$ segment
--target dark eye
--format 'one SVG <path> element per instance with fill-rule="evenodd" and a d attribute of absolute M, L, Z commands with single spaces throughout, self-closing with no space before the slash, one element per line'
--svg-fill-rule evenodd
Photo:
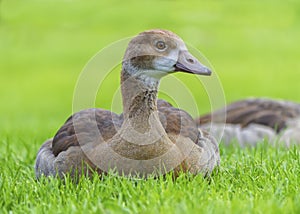
<path fill-rule="evenodd" d="M 156 44 L 156 48 L 160 50 L 162 50 L 166 48 L 166 46 L 165 42 L 161 41 L 158 41 Z"/>

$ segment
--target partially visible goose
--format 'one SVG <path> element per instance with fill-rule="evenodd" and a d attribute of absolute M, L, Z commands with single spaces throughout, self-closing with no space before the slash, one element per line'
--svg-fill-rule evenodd
<path fill-rule="evenodd" d="M 121 175 L 131 175 L 145 177 L 152 175 L 157 176 L 173 170 L 176 175 L 180 170 L 194 174 L 202 173 L 204 175 L 211 172 L 220 160 L 218 146 L 214 138 L 200 131 L 192 117 L 185 111 L 173 107 L 168 103 L 162 100 L 157 101 L 157 92 L 160 79 L 165 75 L 179 71 L 200 75 L 210 75 L 211 71 L 203 65 L 189 53 L 182 39 L 170 31 L 162 30 L 149 30 L 141 33 L 130 41 L 122 63 L 121 80 L 121 88 L 123 104 L 123 114 L 118 115 L 104 109 L 89 109 L 73 114 L 58 131 L 53 139 L 46 141 L 41 147 L 37 155 L 35 169 L 37 179 L 42 175 L 48 176 L 53 175 L 63 176 L 70 173 L 71 177 L 91 172 L 104 173 L 114 169 Z"/>
<path fill-rule="evenodd" d="M 226 125 L 222 139 L 226 145 L 236 140 L 240 145 L 255 145 L 265 139 L 272 143 L 284 143 L 288 146 L 294 143 L 300 144 L 300 104 L 283 100 L 275 100 L 264 98 L 248 98 L 250 99 L 241 100 L 228 105 L 224 108 L 210 114 L 204 115 L 197 119 L 196 121 L 201 128 L 209 130 L 212 135 L 216 136 L 220 134 L 224 126 L 222 119 L 223 119 L 226 114 Z"/>

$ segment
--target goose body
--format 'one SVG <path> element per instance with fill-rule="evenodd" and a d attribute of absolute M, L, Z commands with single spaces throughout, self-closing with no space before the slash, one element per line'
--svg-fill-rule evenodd
<path fill-rule="evenodd" d="M 87 109 L 73 114 L 57 132 L 53 139 L 47 140 L 41 147 L 37 155 L 35 169 L 37 179 L 42 175 L 61 177 L 68 173 L 73 177 L 94 172 L 101 174 L 113 170 L 122 175 L 131 175 L 145 177 L 152 175 L 161 175 L 171 171 L 177 172 L 182 171 L 194 174 L 202 173 L 204 175 L 211 172 L 220 162 L 218 146 L 214 138 L 199 129 L 193 118 L 183 110 L 175 108 L 165 101 L 157 99 L 157 92 L 160 78 L 170 73 L 179 71 L 202 75 L 210 75 L 210 70 L 203 65 L 189 53 L 183 41 L 172 32 L 164 30 L 149 30 L 141 33 L 130 41 L 123 60 L 121 75 L 121 86 L 123 105 L 123 113 L 119 115 L 103 109 Z"/>
<path fill-rule="evenodd" d="M 234 141 L 236 141 L 242 145 L 255 145 L 265 139 L 272 143 L 282 142 L 288 146 L 294 143 L 300 143 L 300 104 L 284 100 L 277 100 L 265 98 L 250 98 L 235 102 L 217 111 L 204 115 L 197 119 L 197 122 L 201 128 L 209 130 L 214 136 L 220 135 L 224 128 L 224 132 L 222 139 L 226 145 Z M 226 118 L 225 122 L 222 118 Z"/>

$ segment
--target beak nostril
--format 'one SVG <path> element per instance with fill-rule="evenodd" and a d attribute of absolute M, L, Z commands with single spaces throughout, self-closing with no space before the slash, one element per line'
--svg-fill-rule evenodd
<path fill-rule="evenodd" d="M 194 63 L 194 60 L 190 58 L 188 58 L 187 61 L 191 63 Z"/>

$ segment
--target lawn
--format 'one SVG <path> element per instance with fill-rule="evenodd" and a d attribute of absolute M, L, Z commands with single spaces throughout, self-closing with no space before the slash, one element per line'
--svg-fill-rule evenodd
<path fill-rule="evenodd" d="M 259 96 L 288 99 L 300 102 L 299 74 L 300 70 L 300 2 L 274 0 L 258 1 L 152 1 L 110 1 L 48 0 L 41 1 L 1 0 L 0 5 L 0 182 L 0 213 L 48 212 L 52 213 L 79 212 L 104 213 L 108 212 L 135 213 L 139 212 L 152 213 L 180 213 L 185 212 L 228 213 L 300 213 L 300 163 L 299 146 L 288 149 L 269 147 L 266 141 L 256 148 L 240 148 L 235 145 L 224 147 L 221 143 L 221 167 L 208 179 L 204 179 L 200 176 L 192 177 L 183 175 L 173 182 L 170 175 L 163 179 L 136 180 L 110 176 L 91 180 L 83 179 L 76 186 L 67 179 L 63 182 L 55 179 L 36 182 L 33 169 L 36 153 L 44 140 L 53 136 L 57 130 L 72 112 L 73 106 L 73 97 L 77 81 L 87 61 L 100 50 L 114 42 L 134 35 L 146 29 L 161 28 L 172 30 L 182 37 L 189 45 L 200 50 L 209 61 L 219 78 L 227 102 L 250 96 Z M 210 104 L 204 87 L 190 75 L 179 75 L 174 75 L 190 90 L 193 99 L 186 101 L 185 96 L 177 93 L 180 87 L 174 86 L 171 77 L 162 82 L 162 87 L 176 91 L 172 96 L 161 92 L 160 97 L 179 104 L 193 115 L 210 111 Z M 121 112 L 119 96 L 114 96 L 119 85 L 118 67 L 106 79 L 96 97 L 95 106 Z M 218 95 L 214 86 L 208 87 L 213 96 Z M 217 102 L 216 106 L 221 106 L 224 102 Z"/>

